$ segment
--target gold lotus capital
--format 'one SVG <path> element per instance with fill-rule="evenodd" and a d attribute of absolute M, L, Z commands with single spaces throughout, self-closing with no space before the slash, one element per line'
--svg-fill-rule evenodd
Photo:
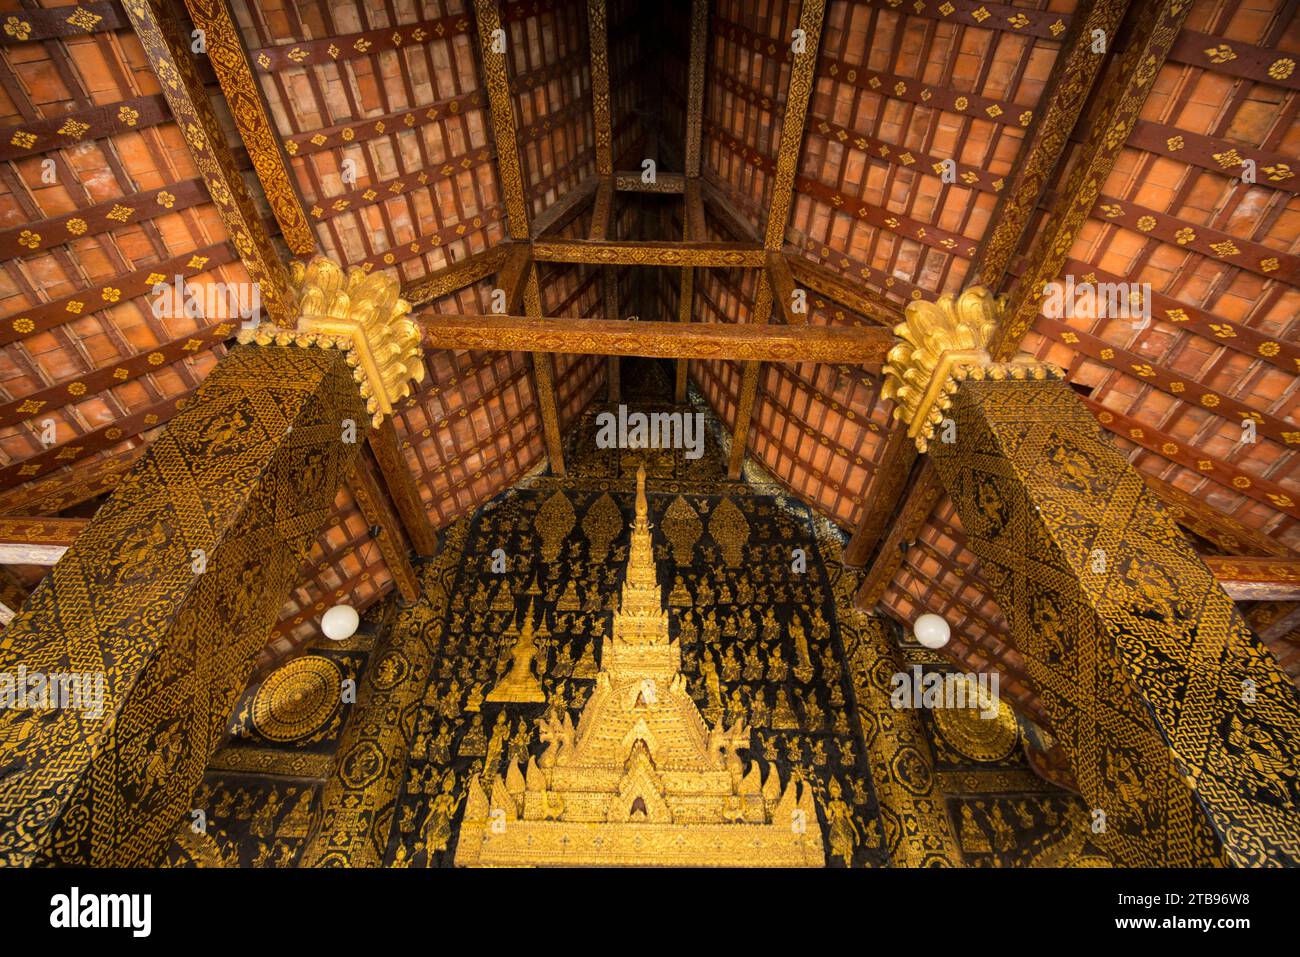
<path fill-rule="evenodd" d="M 239 333 L 240 343 L 293 344 L 304 347 L 338 348 L 347 352 L 347 360 L 375 426 L 394 411 L 396 404 L 411 393 L 411 383 L 422 382 L 425 374 L 419 325 L 409 317 L 411 305 L 401 297 L 399 280 L 385 273 L 369 273 L 357 266 L 347 270 L 324 256 L 315 256 L 308 262 L 293 262 L 291 287 L 298 301 L 299 317 L 295 329 L 284 329 L 264 321 Z"/>
<path fill-rule="evenodd" d="M 956 295 L 947 294 L 934 301 L 918 300 L 907 304 L 903 321 L 892 330 L 899 340 L 888 354 L 884 368 L 883 397 L 895 400 L 894 418 L 905 423 L 919 451 L 924 453 L 950 406 L 960 382 L 967 379 L 1046 378 L 1060 375 L 1056 367 L 1021 356 L 1009 362 L 994 362 L 989 351 L 1007 303 L 982 286 L 973 286 Z"/>

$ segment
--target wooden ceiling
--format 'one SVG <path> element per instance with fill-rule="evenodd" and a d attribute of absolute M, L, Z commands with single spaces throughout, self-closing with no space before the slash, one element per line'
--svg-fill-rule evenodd
<path fill-rule="evenodd" d="M 1297 419 L 1300 141 L 1300 19 L 1295 1 L 1156 3 L 1176 26 L 1152 41 L 1156 73 L 1126 134 L 1106 137 L 1118 108 L 1105 94 L 1135 85 L 1124 51 L 1142 38 L 1141 3 L 830 0 L 811 44 L 818 50 L 783 239 L 792 283 L 808 291 L 808 324 L 892 326 L 908 301 L 988 282 L 1029 317 L 1020 346 L 1065 367 L 1084 400 L 1165 498 L 1203 553 L 1295 559 L 1300 543 Z M 233 329 L 226 313 L 159 319 L 148 294 L 158 276 L 240 283 L 247 273 L 121 4 L 2 1 L 0 5 L 0 256 L 0 516 L 87 516 L 224 351 Z M 475 4 L 469 0 L 188 0 L 170 7 L 184 34 L 202 24 L 212 53 L 194 58 L 222 124 L 226 146 L 282 259 L 322 252 L 343 263 L 393 272 L 422 313 L 487 314 L 511 226 Z M 586 239 L 600 229 L 597 106 L 608 76 L 611 155 L 616 173 L 656 160 L 665 185 L 654 193 L 622 174 L 605 233 L 607 240 L 762 242 L 783 178 L 780 157 L 800 3 L 708 2 L 704 41 L 691 50 L 692 4 L 590 0 L 606 22 L 607 69 L 594 72 L 589 0 L 499 3 L 519 175 L 532 237 Z M 1035 714 L 1034 697 L 952 509 L 900 436 L 870 368 L 766 363 L 759 370 L 748 452 L 781 483 L 844 527 L 866 572 L 862 599 L 907 623 L 928 609 L 953 621 L 959 661 L 1002 671 L 1022 709 Z M 546 460 L 542 413 L 526 353 L 429 351 L 425 385 L 394 418 L 395 442 L 433 529 L 474 508 Z M 676 269 L 547 262 L 538 264 L 544 315 L 674 321 L 684 310 L 697 322 L 749 322 L 761 281 L 758 269 Z M 344 489 L 261 660 L 266 667 L 313 635 L 320 612 L 342 598 L 364 607 L 408 576 L 370 535 L 377 511 L 361 479 Z M 1152 284 L 1153 322 L 1041 317 L 1024 289 L 1060 275 Z M 600 356 L 556 356 L 556 409 L 562 430 L 608 393 L 611 365 Z M 742 364 L 692 360 L 689 376 L 729 429 L 741 404 Z M 1292 604 L 1249 606 L 1292 675 L 1300 677 Z M 1095 22 L 1106 24 L 1107 54 L 1082 71 L 1075 53 Z M 673 180 L 698 155 L 702 197 L 684 196 Z M 41 569 L 9 565 L 5 595 L 31 588 Z M 779 301 L 772 322 L 793 319 Z"/>

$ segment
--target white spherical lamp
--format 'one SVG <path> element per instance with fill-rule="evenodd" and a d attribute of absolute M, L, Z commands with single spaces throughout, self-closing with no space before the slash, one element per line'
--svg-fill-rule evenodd
<path fill-rule="evenodd" d="M 944 647 L 950 639 L 951 629 L 945 619 L 938 615 L 928 613 L 917 618 L 913 627 L 913 633 L 918 643 L 929 649 L 938 649 Z"/>
<path fill-rule="evenodd" d="M 321 630 L 329 640 L 340 641 L 350 638 L 356 631 L 359 625 L 359 615 L 354 608 L 346 604 L 340 604 L 332 607 L 325 612 L 321 620 Z"/>

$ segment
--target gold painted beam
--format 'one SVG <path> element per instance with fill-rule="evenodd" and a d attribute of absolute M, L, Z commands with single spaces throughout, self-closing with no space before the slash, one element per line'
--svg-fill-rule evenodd
<path fill-rule="evenodd" d="M 525 292 L 533 270 L 533 265 L 530 245 L 526 243 L 509 243 L 507 247 L 505 260 L 497 276 L 498 287 L 504 291 L 506 298 L 505 313 L 510 314 L 517 314 L 523 307 Z"/>
<path fill-rule="evenodd" d="M 683 211 L 683 242 L 704 240 L 706 233 L 699 177 L 691 177 L 686 181 Z M 691 323 L 693 315 L 694 293 L 694 267 L 682 267 L 680 279 L 678 321 L 684 323 Z M 674 397 L 676 404 L 686 403 L 689 383 L 689 360 L 680 359 L 676 362 Z"/>
<path fill-rule="evenodd" d="M 588 239 L 594 242 L 601 242 L 607 239 L 612 217 L 614 202 L 614 187 L 612 179 L 606 178 L 600 181 L 596 190 Z"/>
<path fill-rule="evenodd" d="M 796 286 L 785 255 L 778 253 L 769 253 L 767 257 L 766 269 L 774 303 L 774 308 L 779 309 L 783 322 L 787 325 L 802 325 L 807 323 L 808 315 L 806 311 L 801 313 L 794 311 L 794 297 Z"/>
<path fill-rule="evenodd" d="M 793 199 L 794 181 L 797 172 L 807 109 L 811 96 L 826 0 L 803 0 L 800 8 L 799 29 L 803 31 L 805 42 L 802 52 L 794 53 L 786 95 L 763 246 L 767 252 L 779 254 L 784 244 L 785 229 Z M 743 364 L 727 477 L 736 481 L 740 476 L 762 369 L 754 361 Z M 759 275 L 751 322 L 757 325 L 765 325 L 770 321 L 773 291 L 766 268 Z M 762 265 L 767 266 L 769 258 L 765 255 Z"/>
<path fill-rule="evenodd" d="M 1088 219 L 1103 186 L 1120 155 L 1193 3 L 1188 0 L 1160 0 L 1140 5 L 1117 71 L 1102 84 L 1099 103 L 1089 113 L 1088 134 L 1047 218 L 1046 228 L 1037 236 L 1019 283 L 1011 294 L 1010 303 L 991 352 L 994 358 L 1008 358 L 1017 352 L 1025 335 L 1040 314 L 1047 284 L 1057 278 L 1079 232 Z"/>
<path fill-rule="evenodd" d="M 728 466 L 728 478 L 734 481 L 740 479 L 754 407 L 756 403 L 761 367 L 759 360 L 749 360 L 742 364 L 741 379 Z M 768 327 L 772 305 L 772 298 L 766 270 L 759 273 L 752 319 L 747 326 L 771 336 L 775 334 L 775 330 Z M 789 330 L 809 330 L 829 327 L 796 326 L 783 328 L 782 332 Z"/>
<path fill-rule="evenodd" d="M 36 482 L 9 490 L 0 499 L 0 515 L 51 515 L 91 500 L 113 490 L 121 479 L 145 452 L 145 446 L 138 445 L 109 456 L 78 462 L 68 470 L 55 473 Z"/>
<path fill-rule="evenodd" d="M 431 557 L 435 552 L 438 541 L 409 464 L 402 450 L 400 440 L 391 419 L 386 418 L 379 426 L 371 429 L 368 436 L 371 450 L 374 455 L 380 473 L 413 548 L 420 557 Z"/>
<path fill-rule="evenodd" d="M 318 531 L 332 515 L 336 491 L 361 443 L 340 440 L 347 420 L 362 430 L 369 416 L 343 351 L 275 345 L 235 348 L 219 361 L 188 405 L 173 418 L 33 594 L 0 641 L 0 672 L 86 673 L 92 693 L 77 706 L 41 711 L 0 709 L 0 766 L 10 770 L 0 791 L 0 863 L 10 866 L 50 865 L 140 866 L 157 864 L 191 806 L 192 795 Z M 92 692 L 101 677 L 102 700 Z"/>
<path fill-rule="evenodd" d="M 826 0 L 802 0 L 798 28 L 804 32 L 805 43 L 803 51 L 794 55 L 785 101 L 775 170 L 765 232 L 764 246 L 768 251 L 779 252 L 783 247 L 786 226 L 793 199 L 794 182 L 798 166 L 808 105 L 811 99 Z"/>
<path fill-rule="evenodd" d="M 542 422 L 549 463 L 553 474 L 560 477 L 565 475 L 562 438 L 559 424 L 553 360 L 548 350 L 533 348 L 532 353 L 534 372 L 534 381 Z M 525 290 L 525 307 L 528 317 L 534 321 L 544 322 L 536 267 L 534 263 L 529 269 Z"/>
<path fill-rule="evenodd" d="M 595 157 L 597 174 L 604 178 L 611 178 L 614 172 L 612 151 L 613 143 L 611 103 L 609 82 L 608 35 L 607 8 L 605 0 L 587 0 L 589 35 L 591 95 L 595 143 Z"/>
<path fill-rule="evenodd" d="M 204 32 L 208 56 L 274 215 L 291 252 L 306 258 L 316 252 L 317 244 L 285 152 L 260 84 L 254 78 L 245 46 L 226 0 L 185 0 L 194 27 Z"/>
<path fill-rule="evenodd" d="M 404 602 L 411 603 L 420 598 L 419 582 L 410 559 L 408 542 L 402 531 L 402 524 L 388 500 L 376 475 L 376 468 L 363 452 L 352 460 L 348 477 L 348 485 L 368 526 L 378 531 L 375 539 L 385 564 Z"/>
<path fill-rule="evenodd" d="M 656 171 L 654 182 L 645 182 L 642 177 L 642 172 L 633 170 L 619 170 L 614 174 L 613 181 L 615 190 L 622 192 L 629 192 L 663 194 L 682 194 L 685 188 L 686 178 L 682 173 Z"/>
<path fill-rule="evenodd" d="M 596 265 L 621 265 L 722 268 L 758 268 L 765 264 L 765 254 L 761 247 L 745 243 L 709 242 L 676 243 L 670 242 L 562 240 L 537 240 L 533 245 L 535 259 L 542 262 L 580 263 Z"/>
<path fill-rule="evenodd" d="M 31 516 L 0 516 L 0 564 L 54 565 L 88 523 L 89 519 Z"/>
<path fill-rule="evenodd" d="M 1207 556 L 1202 559 L 1229 596 L 1238 601 L 1253 601 L 1270 600 L 1285 601 L 1300 600 L 1300 559 L 1283 559 L 1255 556 Z"/>
<path fill-rule="evenodd" d="M 1032 216 L 1069 143 L 1069 136 L 1106 58 L 1104 52 L 1098 52 L 1095 36 L 1098 29 L 1107 40 L 1106 49 L 1116 36 L 1130 0 L 1085 0 L 1072 16 L 1055 61 L 1043 101 L 1046 107 L 1037 109 L 1019 149 L 1007 186 L 999 195 L 991 219 L 991 228 L 985 231 L 975 255 L 968 283 L 982 285 L 997 290 L 1006 277 L 1008 266 L 1024 238 Z"/>
<path fill-rule="evenodd" d="M 296 304 L 290 289 L 289 274 L 266 231 L 208 99 L 207 91 L 196 71 L 190 51 L 190 38 L 181 36 L 176 21 L 160 0 L 135 0 L 124 7 L 151 67 L 158 78 L 181 132 L 233 243 L 251 278 L 259 287 L 260 299 L 272 321 L 283 328 L 292 328 L 297 317 Z"/>
<path fill-rule="evenodd" d="M 502 29 L 497 0 L 474 0 L 474 5 L 483 75 L 488 91 L 489 113 L 497 151 L 498 172 L 507 218 L 508 231 L 512 239 L 522 241 L 530 238 L 527 205 L 518 152 L 514 110 L 510 92 L 505 49 L 496 50 L 498 31 Z"/>
<path fill-rule="evenodd" d="M 513 103 L 511 97 L 505 51 L 494 48 L 501 26 L 497 0 L 474 0 L 484 79 L 488 89 L 491 124 L 497 148 L 498 174 L 506 208 L 509 233 L 512 239 L 523 241 L 531 238 L 527 203 L 518 151 Z M 565 475 L 556 401 L 552 358 L 547 354 L 536 353 L 532 356 L 534 389 L 537 395 L 551 468 L 557 476 Z M 524 299 L 527 315 L 541 318 L 542 312 L 536 267 L 534 263 L 527 270 Z M 535 246 L 541 241 L 534 240 L 534 260 L 538 259 Z"/>
<path fill-rule="evenodd" d="M 726 359 L 745 361 L 832 363 L 862 365 L 877 371 L 894 342 L 887 330 L 870 327 L 777 326 L 748 323 L 694 323 L 530 317 L 524 316 L 424 314 L 415 318 L 422 328 L 424 347 L 431 349 L 470 349 L 651 357 L 655 358 Z"/>
<path fill-rule="evenodd" d="M 507 254 L 507 244 L 501 243 L 489 248 L 420 278 L 404 284 L 401 293 L 402 297 L 413 306 L 418 306 L 458 291 L 500 270 Z"/>
<path fill-rule="evenodd" d="M 701 142 L 705 109 L 705 72 L 708 54 L 708 0 L 690 0 L 690 50 L 686 67 L 685 181 L 682 186 L 685 196 L 685 204 L 682 210 L 681 237 L 685 242 L 700 241 L 706 237 L 705 204 L 699 184 L 702 151 Z M 692 322 L 695 294 L 695 275 L 693 267 L 682 267 L 677 318 L 679 322 Z M 673 385 L 673 401 L 684 404 L 690 381 L 690 361 L 680 358 L 677 362 L 676 381 Z"/>
<path fill-rule="evenodd" d="M 691 0 L 690 43 L 688 61 L 688 87 L 687 91 L 684 172 L 689 180 L 700 176 L 702 161 L 702 140 L 704 85 L 707 60 L 708 0 Z"/>
<path fill-rule="evenodd" d="M 787 253 L 785 257 L 793 279 L 800 284 L 857 313 L 891 328 L 903 319 L 903 307 L 864 287 L 856 284 L 828 267 L 805 258 L 795 253 Z"/>
<path fill-rule="evenodd" d="M 1178 523 L 1196 535 L 1216 545 L 1228 554 L 1270 556 L 1287 559 L 1296 557 L 1296 553 L 1281 542 L 1245 525 L 1228 515 L 1213 508 L 1201 498 L 1145 472 L 1144 478 L 1148 485 L 1160 498 Z"/>

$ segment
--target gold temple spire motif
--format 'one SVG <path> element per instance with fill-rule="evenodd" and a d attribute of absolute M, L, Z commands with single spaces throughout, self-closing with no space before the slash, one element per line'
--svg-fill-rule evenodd
<path fill-rule="evenodd" d="M 740 752 L 750 747 L 750 729 L 739 720 L 730 726 L 706 722 L 687 691 L 678 644 L 671 639 L 656 572 L 643 469 L 638 471 L 636 508 L 626 579 L 610 638 L 604 641 L 595 687 L 576 726 L 567 710 L 552 710 L 538 722 L 546 751 L 523 768 L 513 763 L 503 777 L 492 768 L 485 780 L 472 779 L 454 861 L 460 866 L 512 865 L 824 866 L 825 855 L 811 787 L 791 777 L 783 787 L 773 768 L 764 779 L 758 766 L 743 759 Z"/>

